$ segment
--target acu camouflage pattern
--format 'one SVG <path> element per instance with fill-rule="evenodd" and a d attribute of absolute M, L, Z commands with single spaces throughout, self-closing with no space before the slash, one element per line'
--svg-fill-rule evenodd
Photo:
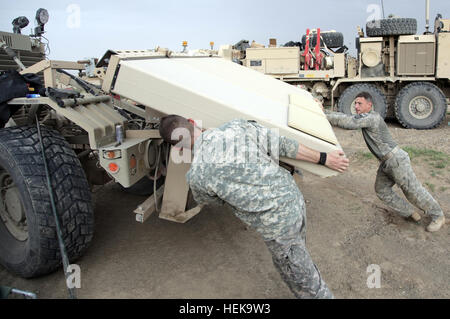
<path fill-rule="evenodd" d="M 371 111 L 372 112 L 353 116 L 335 112 L 326 113 L 327 117 L 331 124 L 346 129 L 361 129 L 366 143 L 371 152 L 381 161 L 377 174 L 375 185 L 375 189 L 377 196 L 401 216 L 406 217 L 411 216 L 414 211 L 413 207 L 393 190 L 393 186 L 397 184 L 405 195 L 409 202 L 425 212 L 427 215 L 431 216 L 433 220 L 444 214 L 438 203 L 422 185 L 417 178 L 412 169 L 408 153 L 400 149 L 390 158 L 381 162 L 382 158 L 398 145 L 393 139 L 384 121 L 378 113 Z"/>
<path fill-rule="evenodd" d="M 396 211 L 400 215 L 404 217 L 409 217 L 415 211 L 413 207 L 393 190 L 393 186 L 397 184 L 410 202 L 417 207 L 422 210 L 434 220 L 443 215 L 443 211 L 439 205 L 429 192 L 425 189 L 417 178 L 412 169 L 409 156 L 405 151 L 399 150 L 393 157 L 381 163 L 377 173 L 375 185 L 375 190 L 378 197 Z"/>
<path fill-rule="evenodd" d="M 260 233 L 272 254 L 274 265 L 297 298 L 332 298 L 332 294 L 322 279 L 318 270 L 312 261 L 305 247 L 306 220 L 304 199 L 294 180 L 288 171 L 278 165 L 279 156 L 295 158 L 299 145 L 297 141 L 278 135 L 276 131 L 268 129 L 256 123 L 243 120 L 234 120 L 214 129 L 205 131 L 194 143 L 194 157 L 191 167 L 186 176 L 195 200 L 198 204 L 229 205 L 237 217 Z"/>
<path fill-rule="evenodd" d="M 346 129 L 362 129 L 362 133 L 366 143 L 371 152 L 380 160 L 394 148 L 398 145 L 393 139 L 386 124 L 381 116 L 377 112 L 371 111 L 372 112 L 352 116 L 336 112 L 326 113 L 327 118 L 331 124 Z"/>

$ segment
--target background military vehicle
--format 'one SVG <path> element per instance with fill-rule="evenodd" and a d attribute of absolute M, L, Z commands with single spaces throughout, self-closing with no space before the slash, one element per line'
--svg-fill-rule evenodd
<path fill-rule="evenodd" d="M 0 33 L 0 46 L 8 54 L 3 57 L 0 78 L 0 104 L 2 127 L 0 131 L 0 263 L 13 273 L 28 278 L 48 273 L 58 268 L 62 262 L 57 233 L 61 233 L 70 262 L 83 255 L 94 235 L 94 211 L 91 200 L 90 186 L 101 185 L 113 180 L 128 190 L 138 185 L 149 197 L 133 211 L 138 222 L 143 222 L 156 210 L 163 219 L 183 223 L 199 213 L 201 208 L 193 202 L 184 176 L 189 168 L 189 160 L 180 161 L 179 157 L 170 155 L 178 152 L 162 141 L 158 131 L 159 119 L 166 114 L 177 114 L 200 121 L 203 128 L 213 128 L 235 118 L 254 120 L 321 152 L 337 150 L 340 146 L 326 117 L 310 93 L 223 59 L 206 51 L 193 55 L 184 52 L 176 53 L 166 49 L 109 51 L 101 58 L 75 62 L 47 60 L 44 55 L 43 32 L 48 13 L 40 9 L 37 14 L 38 25 L 33 36 L 20 35 L 20 28 L 26 25 L 25 17 L 15 18 L 14 33 Z M 280 162 L 324 176 L 334 175 L 337 173 L 323 166 L 280 157 Z M 26 75 L 32 75 L 33 81 L 26 82 Z M 7 97 L 16 90 L 20 92 L 15 96 Z M 28 61 L 31 55 L 36 61 Z M 51 214 L 54 207 L 56 218 Z"/>
<path fill-rule="evenodd" d="M 367 22 L 365 33 L 359 28 L 356 40 L 357 58 L 351 57 L 343 43 L 343 37 L 341 33 L 333 31 L 308 30 L 300 42 L 290 42 L 282 47 L 253 48 L 245 46 L 245 55 L 242 51 L 242 40 L 239 44 L 241 64 L 294 85 L 302 86 L 310 91 L 326 105 L 348 114 L 355 114 L 354 105 L 355 96 L 362 91 L 368 91 L 374 98 L 375 109 L 383 116 L 395 117 L 405 128 L 430 129 L 439 125 L 445 118 L 450 95 L 450 20 L 437 15 L 432 32 L 429 31 L 429 1 L 426 5 L 426 31 L 422 34 L 416 34 L 418 22 L 414 19 L 394 17 Z"/>

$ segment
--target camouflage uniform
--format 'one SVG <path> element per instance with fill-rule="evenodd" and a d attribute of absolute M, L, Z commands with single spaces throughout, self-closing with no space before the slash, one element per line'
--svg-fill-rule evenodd
<path fill-rule="evenodd" d="M 333 298 L 332 294 L 322 279 L 305 246 L 306 220 L 304 199 L 294 180 L 288 171 L 278 165 L 278 155 L 295 158 L 298 148 L 298 142 L 279 135 L 255 122 L 242 120 L 234 120 L 214 129 L 205 131 L 194 143 L 194 158 L 190 169 L 186 176 L 196 201 L 200 204 L 230 205 L 235 215 L 262 235 L 265 242 L 272 254 L 274 265 L 297 298 Z"/>
<path fill-rule="evenodd" d="M 393 190 L 393 187 L 396 183 L 402 190 L 409 202 L 422 210 L 434 220 L 443 215 L 443 212 L 439 205 L 436 201 L 422 185 L 418 180 L 412 169 L 408 153 L 398 148 L 396 143 L 389 132 L 388 128 L 383 119 L 377 112 L 371 111 L 372 112 L 353 116 L 335 112 L 327 113 L 327 117 L 331 124 L 346 129 L 362 129 L 362 134 L 369 149 L 381 163 L 378 170 L 375 185 L 375 189 L 377 196 L 400 215 L 404 217 L 410 217 L 414 211 L 413 207 Z"/>

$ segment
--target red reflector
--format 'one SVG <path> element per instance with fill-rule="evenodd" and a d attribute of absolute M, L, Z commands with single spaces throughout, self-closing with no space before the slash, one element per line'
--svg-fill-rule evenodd
<path fill-rule="evenodd" d="M 111 163 L 108 165 L 108 169 L 113 173 L 115 173 L 119 170 L 119 166 L 115 163 Z"/>
<path fill-rule="evenodd" d="M 130 168 L 134 168 L 136 167 L 137 163 L 136 159 L 134 155 L 132 155 L 130 159 Z"/>

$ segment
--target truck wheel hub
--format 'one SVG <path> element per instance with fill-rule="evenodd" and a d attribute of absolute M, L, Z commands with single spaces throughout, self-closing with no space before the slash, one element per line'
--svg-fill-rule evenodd
<path fill-rule="evenodd" d="M 356 99 L 352 102 L 351 107 L 351 112 L 354 116 L 355 115 L 357 114 L 356 109 Z"/>
<path fill-rule="evenodd" d="M 424 96 L 418 96 L 413 99 L 412 99 L 410 103 L 409 108 L 411 115 L 418 119 L 424 119 L 431 115 L 431 114 L 433 110 L 433 105 L 432 101 L 428 98 Z"/>
<path fill-rule="evenodd" d="M 20 200 L 20 198 L 16 188 L 11 188 L 6 191 L 5 198 L 5 204 L 8 212 L 11 218 L 17 223 L 22 221 L 26 218 L 25 217 Z"/>
<path fill-rule="evenodd" d="M 0 198 L 1 202 L 0 209 L 0 217 L 8 230 L 18 241 L 24 241 L 28 238 L 28 234 L 26 216 L 20 199 L 20 195 L 10 176 L 6 172 L 2 171 L 0 174 L 0 187 L 1 185 Z"/>

